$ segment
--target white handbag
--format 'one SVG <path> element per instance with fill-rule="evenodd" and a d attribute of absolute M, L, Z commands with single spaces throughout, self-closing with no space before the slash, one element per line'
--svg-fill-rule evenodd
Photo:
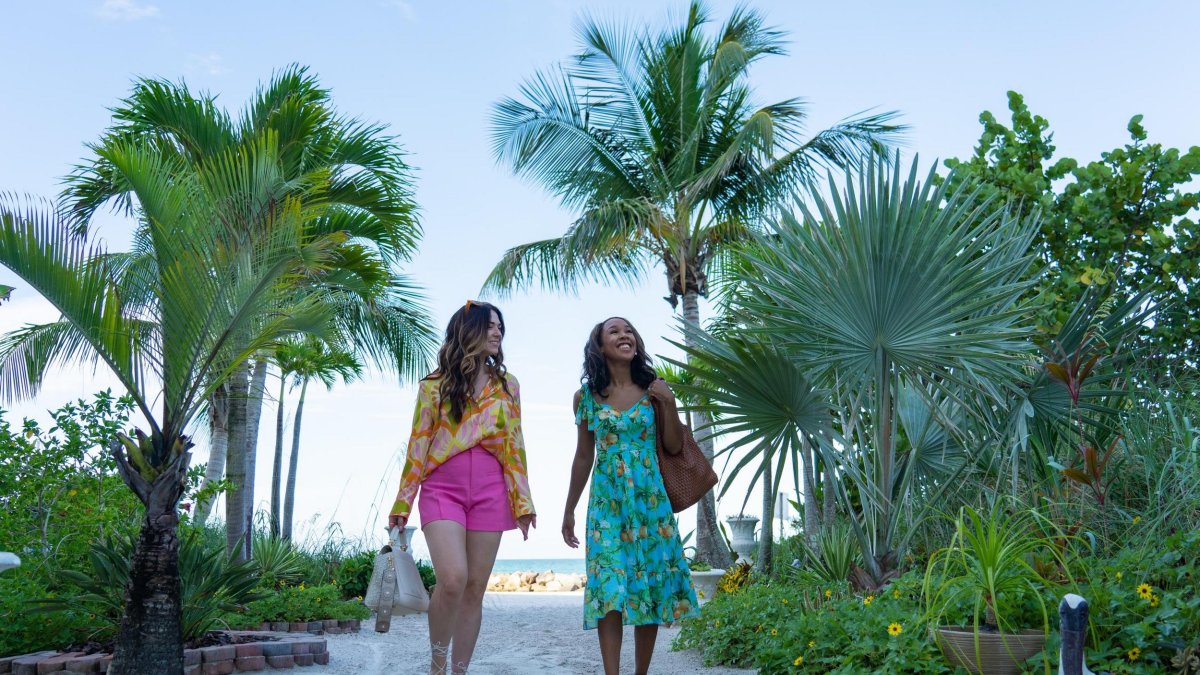
<path fill-rule="evenodd" d="M 373 572 L 364 601 L 367 606 L 376 610 L 376 631 L 385 633 L 389 630 L 392 616 L 424 612 L 428 610 L 429 597 L 413 558 L 404 542 L 404 538 L 399 528 L 391 528 L 389 532 L 390 544 L 384 547 L 376 557 Z"/>

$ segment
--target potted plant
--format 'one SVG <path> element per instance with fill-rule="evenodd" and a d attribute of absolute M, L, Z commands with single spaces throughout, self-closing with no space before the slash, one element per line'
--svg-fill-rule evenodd
<path fill-rule="evenodd" d="M 924 598 L 937 643 L 950 662 L 971 672 L 987 675 L 1019 674 L 1025 661 L 1043 650 L 1050 625 L 1046 588 L 1054 583 L 1039 572 L 1038 555 L 1051 555 L 1056 563 L 1051 568 L 1066 572 L 1066 561 L 1053 539 L 1044 535 L 1043 529 L 1050 526 L 1036 511 L 1025 509 L 1008 514 L 996 506 L 984 515 L 969 507 L 964 507 L 954 521 L 955 531 L 950 544 L 930 557 L 924 581 Z M 968 621 L 946 626 L 947 619 L 969 615 Z"/>

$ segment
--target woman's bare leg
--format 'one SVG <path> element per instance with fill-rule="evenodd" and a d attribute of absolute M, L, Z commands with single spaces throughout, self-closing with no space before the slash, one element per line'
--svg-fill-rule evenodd
<path fill-rule="evenodd" d="M 659 628 L 658 624 L 637 625 L 634 629 L 635 647 L 635 675 L 644 675 L 648 673 Z"/>
<path fill-rule="evenodd" d="M 466 531 L 466 553 L 467 571 L 466 580 L 453 631 L 453 651 L 451 660 L 453 673 L 465 673 L 471 660 L 481 626 L 482 604 L 488 581 L 492 571 L 503 532 Z"/>
<path fill-rule="evenodd" d="M 437 581 L 428 612 L 429 631 L 431 647 L 430 675 L 440 675 L 447 672 L 448 655 L 454 630 L 458 620 L 468 575 L 467 533 L 463 525 L 451 520 L 438 520 L 424 526 L 423 530 Z"/>
<path fill-rule="evenodd" d="M 613 610 L 597 621 L 597 630 L 605 675 L 619 675 L 623 624 L 620 612 Z"/>

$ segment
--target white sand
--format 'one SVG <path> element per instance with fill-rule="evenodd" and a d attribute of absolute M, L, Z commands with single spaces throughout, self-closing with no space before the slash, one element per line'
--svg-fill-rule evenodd
<path fill-rule="evenodd" d="M 602 668 L 596 631 L 582 629 L 582 592 L 564 593 L 487 593 L 484 602 L 483 624 L 470 671 L 474 675 L 578 674 L 602 673 Z M 426 614 L 394 617 L 389 634 L 374 632 L 374 620 L 364 621 L 359 634 L 327 636 L 331 659 L 328 667 L 318 669 L 328 675 L 421 675 L 427 672 L 429 653 Z M 662 675 L 730 675 L 756 672 L 749 670 L 703 667 L 699 651 L 672 652 L 669 647 L 680 628 L 660 628 L 650 672 Z M 626 626 L 622 646 L 622 673 L 633 673 L 633 629 Z"/>

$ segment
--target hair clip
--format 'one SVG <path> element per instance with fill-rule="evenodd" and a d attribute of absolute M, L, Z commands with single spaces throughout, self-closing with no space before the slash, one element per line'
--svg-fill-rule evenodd
<path fill-rule="evenodd" d="M 476 301 L 468 299 L 465 304 L 464 311 L 468 311 L 469 312 L 476 303 Z"/>

